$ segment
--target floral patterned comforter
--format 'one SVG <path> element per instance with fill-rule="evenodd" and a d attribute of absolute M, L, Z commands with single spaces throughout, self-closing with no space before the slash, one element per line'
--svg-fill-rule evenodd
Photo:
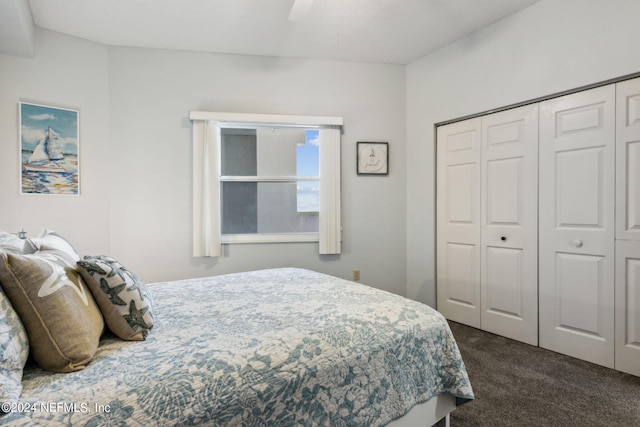
<path fill-rule="evenodd" d="M 455 395 L 460 404 L 474 397 L 460 353 L 444 318 L 428 306 L 363 285 L 307 270 L 289 268 L 268 270 L 153 284 L 149 285 L 155 302 L 155 327 L 144 342 L 127 342 L 111 337 L 104 337 L 92 363 L 82 371 L 63 374 L 52 373 L 33 368 L 27 369 L 23 377 L 22 410 L 0 418 L 0 423 L 12 425 L 58 425 L 89 426 L 112 425 L 143 426 L 179 425 L 248 426 L 379 426 L 401 417 L 414 405 L 440 393 Z"/>

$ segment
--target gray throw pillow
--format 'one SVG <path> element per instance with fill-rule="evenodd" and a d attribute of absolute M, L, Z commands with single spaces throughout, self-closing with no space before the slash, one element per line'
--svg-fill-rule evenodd
<path fill-rule="evenodd" d="M 151 293 L 143 281 L 112 257 L 108 256 L 85 256 L 83 260 L 77 262 L 77 268 L 91 290 L 109 329 L 120 338 L 126 340 L 144 340 L 153 326 L 153 303 Z"/>

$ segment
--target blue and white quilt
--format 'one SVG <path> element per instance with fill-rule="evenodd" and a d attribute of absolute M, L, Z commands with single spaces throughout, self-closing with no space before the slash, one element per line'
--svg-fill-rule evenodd
<path fill-rule="evenodd" d="M 0 423 L 12 425 L 81 426 L 159 426 L 166 425 L 261 426 L 381 426 L 404 415 L 416 404 L 441 393 L 456 396 L 459 403 L 473 399 L 473 393 L 460 353 L 445 319 L 438 312 L 423 304 L 360 284 L 306 270 L 289 268 L 267 270 L 153 284 L 149 285 L 155 303 L 155 325 L 145 342 L 126 342 L 110 336 L 104 338 L 92 362 L 82 371 L 60 374 L 30 368 L 25 370 L 20 410 L 0 418 Z"/>

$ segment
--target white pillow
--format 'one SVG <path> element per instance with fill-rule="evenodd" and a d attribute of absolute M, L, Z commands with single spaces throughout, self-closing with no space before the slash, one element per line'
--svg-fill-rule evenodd
<path fill-rule="evenodd" d="M 31 245 L 31 249 L 24 250 L 28 253 L 33 253 L 37 251 L 50 250 L 58 250 L 66 253 L 73 258 L 74 262 L 76 262 L 81 259 L 80 257 L 71 244 L 59 234 L 53 231 L 44 228 L 38 237 L 28 239 L 27 245 Z"/>
<path fill-rule="evenodd" d="M 3 231 L 0 231 L 0 250 L 13 253 L 20 254 L 24 253 L 25 241 L 20 238 L 14 234 Z"/>

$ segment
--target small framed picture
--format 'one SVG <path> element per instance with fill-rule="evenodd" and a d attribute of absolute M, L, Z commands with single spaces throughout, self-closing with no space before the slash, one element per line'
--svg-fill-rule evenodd
<path fill-rule="evenodd" d="M 389 151 L 387 142 L 357 142 L 357 175 L 388 175 L 388 171 Z"/>
<path fill-rule="evenodd" d="M 20 128 L 20 169 L 21 173 L 20 186 L 20 194 L 75 195 L 79 195 L 79 111 L 25 102 L 19 102 Z"/>

